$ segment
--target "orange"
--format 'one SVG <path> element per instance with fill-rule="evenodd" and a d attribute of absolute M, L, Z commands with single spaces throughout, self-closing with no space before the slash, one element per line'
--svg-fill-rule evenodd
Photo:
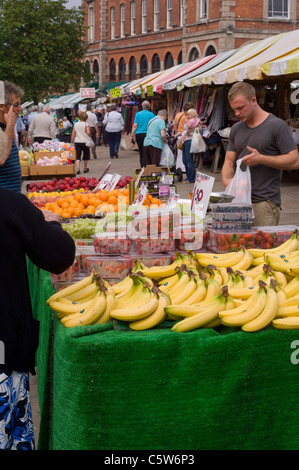
<path fill-rule="evenodd" d="M 101 201 L 106 202 L 108 200 L 109 194 L 104 188 L 103 190 L 102 190 L 98 193 L 98 197 Z"/>
<path fill-rule="evenodd" d="M 118 204 L 118 197 L 111 195 L 110 195 L 107 202 L 109 203 L 107 204 L 111 204 L 116 205 Z"/>

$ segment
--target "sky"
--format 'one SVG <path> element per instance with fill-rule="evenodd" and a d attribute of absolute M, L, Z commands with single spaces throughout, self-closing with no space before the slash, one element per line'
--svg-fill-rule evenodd
<path fill-rule="evenodd" d="M 67 4 L 68 3 L 66 6 L 71 8 L 73 7 L 77 7 L 81 5 L 81 0 L 68 0 Z"/>

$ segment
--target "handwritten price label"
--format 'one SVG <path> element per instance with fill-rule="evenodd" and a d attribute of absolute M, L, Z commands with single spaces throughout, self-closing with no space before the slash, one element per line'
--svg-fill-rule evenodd
<path fill-rule="evenodd" d="M 95 189 L 103 189 L 108 185 L 111 180 L 113 176 L 112 174 L 106 174 L 100 181 Z"/>
<path fill-rule="evenodd" d="M 141 206 L 143 203 L 148 191 L 147 186 L 146 188 L 145 184 L 141 184 L 140 188 L 138 192 L 132 205 L 135 206 Z"/>
<path fill-rule="evenodd" d="M 191 209 L 193 213 L 200 216 L 205 217 L 215 179 L 214 177 L 197 172 L 193 192 L 191 205 Z"/>
<path fill-rule="evenodd" d="M 106 187 L 106 189 L 108 192 L 113 190 L 116 186 L 121 177 L 122 176 L 115 173 L 112 176 L 111 180 L 109 182 Z"/>

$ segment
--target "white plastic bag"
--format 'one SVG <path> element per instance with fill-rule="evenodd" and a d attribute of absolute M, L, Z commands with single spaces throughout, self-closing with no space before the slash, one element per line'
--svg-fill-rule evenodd
<path fill-rule="evenodd" d="M 170 167 L 174 165 L 174 156 L 168 144 L 166 142 L 164 145 L 164 148 L 161 155 L 160 164 L 161 167 Z"/>
<path fill-rule="evenodd" d="M 86 138 L 86 142 L 85 142 L 87 147 L 89 148 L 93 148 L 95 145 L 95 144 L 92 139 L 89 135 L 88 134 Z"/>
<path fill-rule="evenodd" d="M 243 164 L 241 169 L 242 159 L 238 159 L 236 163 L 236 169 L 235 174 L 232 180 L 226 188 L 225 193 L 229 195 L 234 196 L 233 203 L 245 203 L 250 204 L 252 203 L 251 196 L 251 177 L 250 170 L 249 166 Z M 244 169 L 244 165 L 246 168 Z"/>
<path fill-rule="evenodd" d="M 206 146 L 204 141 L 199 130 L 197 129 L 196 128 L 193 134 L 191 142 L 190 153 L 194 154 L 199 153 L 205 152 L 206 150 Z"/>
<path fill-rule="evenodd" d="M 126 141 L 124 137 L 125 136 L 122 136 L 120 144 L 120 149 L 123 150 L 127 150 L 127 146 Z"/>

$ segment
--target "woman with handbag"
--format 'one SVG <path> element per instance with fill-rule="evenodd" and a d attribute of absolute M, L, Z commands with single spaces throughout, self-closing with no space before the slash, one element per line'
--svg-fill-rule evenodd
<path fill-rule="evenodd" d="M 86 112 L 82 111 L 79 111 L 78 114 L 79 121 L 76 122 L 73 129 L 71 137 L 71 144 L 75 146 L 76 154 L 76 166 L 77 174 L 80 174 L 80 163 L 83 152 L 84 172 L 85 174 L 90 170 L 87 166 L 90 159 L 90 150 L 86 143 L 91 135 L 89 127 L 86 121 L 88 117 Z"/>
<path fill-rule="evenodd" d="M 182 138 L 183 148 L 182 146 L 183 161 L 186 171 L 186 178 L 182 183 L 195 183 L 195 166 L 193 156 L 191 152 L 191 144 L 193 135 L 196 129 L 200 130 L 202 126 L 201 120 L 198 118 L 196 109 L 191 109 L 187 111 L 187 118 L 184 125 L 184 130 L 182 134 Z"/>

